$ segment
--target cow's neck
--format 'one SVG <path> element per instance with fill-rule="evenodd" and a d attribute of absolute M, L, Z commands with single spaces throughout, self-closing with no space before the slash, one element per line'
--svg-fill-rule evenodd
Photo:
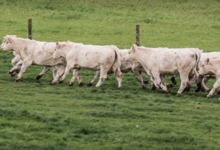
<path fill-rule="evenodd" d="M 16 38 L 18 39 L 14 39 L 13 42 L 14 43 L 13 50 L 20 54 L 27 45 L 27 41 L 28 40 L 24 39 Z"/>
<path fill-rule="evenodd" d="M 148 66 L 148 62 L 146 61 L 149 57 L 150 59 L 150 57 L 152 53 L 150 52 L 153 51 L 149 49 L 145 50 L 141 50 L 137 49 L 135 52 L 137 57 L 136 58 L 141 64 L 142 66 L 147 67 Z"/>
<path fill-rule="evenodd" d="M 218 68 L 220 67 L 218 67 L 220 63 L 220 60 L 214 60 L 216 59 L 210 61 L 211 65 L 212 64 L 210 68 L 212 73 L 216 75 L 219 69 Z"/>
<path fill-rule="evenodd" d="M 74 45 L 73 43 L 70 43 L 66 44 L 65 49 L 63 49 L 63 56 L 66 58 L 69 52 L 72 48 Z"/>

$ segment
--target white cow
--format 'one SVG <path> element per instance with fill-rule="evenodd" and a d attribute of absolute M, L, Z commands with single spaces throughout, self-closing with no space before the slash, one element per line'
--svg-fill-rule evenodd
<path fill-rule="evenodd" d="M 205 83 L 211 78 L 216 79 L 216 78 L 215 74 L 209 74 L 204 76 L 203 77 L 203 78 L 201 82 L 201 83 L 199 82 L 197 83 L 198 87 L 195 91 L 195 92 L 199 92 L 200 88 L 200 84 L 201 84 L 202 91 L 206 91 L 208 92 L 211 90 L 207 87 L 206 87 Z M 211 60 L 212 59 L 220 59 L 220 52 L 210 52 L 206 53 L 202 53 L 201 56 L 200 67 L 202 67 L 202 63 L 204 63 L 207 59 Z M 218 91 L 218 94 L 220 94 L 220 88 Z"/>
<path fill-rule="evenodd" d="M 16 56 L 12 59 L 11 63 L 13 66 L 14 67 L 10 70 L 15 70 L 12 72 L 9 71 L 9 73 L 12 75 L 10 76 L 15 76 L 17 72 L 18 74 L 19 72 L 19 70 L 18 70 L 21 66 L 22 65 L 22 61 L 20 55 L 15 51 L 13 51 L 13 55 Z M 40 79 L 45 73 L 49 71 L 51 67 L 47 67 L 45 66 L 43 70 L 36 78 L 36 79 Z"/>
<path fill-rule="evenodd" d="M 125 59 L 129 59 L 128 58 L 139 61 L 147 73 L 147 74 L 151 75 L 151 80 L 155 85 L 156 87 L 160 87 L 166 92 L 171 92 L 167 89 L 165 81 L 165 75 L 175 75 L 180 74 L 181 81 L 181 85 L 180 88 L 177 93 L 180 94 L 183 92 L 189 82 L 188 76 L 192 73 L 194 74 L 194 80 L 198 78 L 198 74 L 196 70 L 197 64 L 198 64 L 198 60 L 200 57 L 193 51 L 189 49 L 185 49 L 181 51 L 178 49 L 169 49 L 165 48 L 153 49 L 149 48 L 137 47 L 136 45 L 132 45 L 131 49 L 128 54 L 127 54 Z"/>
<path fill-rule="evenodd" d="M 215 75 L 217 80 L 214 84 L 212 88 L 212 89 L 207 96 L 207 98 L 209 98 L 213 95 L 215 91 L 220 85 L 220 67 L 219 69 L 220 63 L 220 59 L 211 59 L 207 58 L 204 62 L 203 60 L 202 66 L 199 71 L 199 75 L 203 76 L 206 75 L 213 75 L 213 74 Z"/>
<path fill-rule="evenodd" d="M 19 72 L 15 81 L 16 82 L 20 79 L 23 73 L 24 73 L 28 66 L 33 65 L 38 65 L 42 66 L 51 67 L 53 70 L 53 77 L 55 77 L 55 75 L 62 75 L 65 67 L 66 61 L 64 58 L 57 59 L 53 59 L 53 54 L 55 50 L 56 45 L 55 43 L 51 43 L 41 42 L 33 40 L 25 39 L 10 35 L 4 36 L 4 40 L 0 48 L 4 51 L 14 50 L 17 54 L 18 53 L 21 59 L 14 68 L 9 71 L 11 75 L 14 71 L 19 69 L 21 63 L 21 67 L 20 72 Z M 57 65 L 60 65 L 58 69 L 57 71 Z M 55 81 L 53 80 L 53 82 L 57 82 Z"/>
<path fill-rule="evenodd" d="M 145 84 L 148 83 L 147 81 L 143 81 L 143 79 L 141 75 L 141 72 L 145 71 L 144 70 L 140 63 L 136 61 L 124 60 L 124 58 L 127 54 L 129 50 L 127 49 L 123 49 L 119 51 L 120 56 L 121 66 L 120 68 L 122 73 L 127 73 L 132 71 L 135 75 L 138 81 L 140 81 L 143 89 L 146 89 Z M 97 80 L 100 75 L 100 71 L 96 71 L 96 72 L 93 79 L 92 80 L 87 86 L 92 86 L 96 80 Z M 111 68 L 108 72 L 108 74 L 110 74 L 114 73 L 112 69 Z M 133 67 L 134 63 L 137 67 Z"/>
<path fill-rule="evenodd" d="M 99 71 L 100 69 L 100 77 L 99 81 L 96 86 L 97 87 L 101 86 L 101 85 L 105 80 L 107 78 L 107 74 L 110 69 L 112 69 L 115 74 L 116 78 L 118 82 L 118 86 L 121 87 L 122 78 L 122 74 L 120 70 L 120 66 L 121 66 L 119 50 L 116 46 L 102 46 L 86 45 L 74 43 L 67 41 L 69 42 L 62 42 L 58 43 L 57 41 L 56 49 L 54 53 L 53 58 L 58 58 L 62 57 L 66 58 L 67 64 L 64 75 L 61 77 L 60 82 L 62 82 L 65 78 L 68 73 L 69 73 L 70 69 L 79 69 L 83 68 L 95 71 Z M 71 78 L 70 85 L 72 80 Z"/>
<path fill-rule="evenodd" d="M 12 72 L 9 71 L 10 74 L 11 72 L 11 76 L 17 75 L 15 74 L 20 72 L 19 71 L 18 69 L 21 67 L 22 63 L 22 61 L 19 54 L 17 53 L 15 52 L 17 51 L 13 51 L 13 55 L 16 57 L 13 58 L 11 64 L 12 62 L 13 68 L 10 70 L 15 70 Z M 82 80 L 80 76 L 79 70 L 74 69 L 70 71 L 72 72 L 74 77 L 73 76 L 73 80 L 75 76 L 76 77 L 79 83 L 79 86 L 82 86 L 83 85 Z M 43 70 L 43 71 L 35 78 L 39 80 L 43 75 L 51 69 L 51 67 L 45 66 Z M 71 86 L 73 85 L 73 81 L 70 85 Z M 57 68 L 55 69 L 59 69 L 55 66 L 53 66 Z M 64 65 L 66 65 L 65 63 Z M 64 70 L 63 71 L 64 73 Z"/>

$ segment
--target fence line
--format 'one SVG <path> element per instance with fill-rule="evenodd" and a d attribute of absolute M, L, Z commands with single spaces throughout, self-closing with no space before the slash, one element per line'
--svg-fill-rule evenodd
<path fill-rule="evenodd" d="M 30 19 L 29 18 L 28 23 L 28 38 L 31 39 L 32 39 L 32 33 L 37 35 L 38 34 L 52 34 L 56 36 L 59 35 L 73 36 L 88 37 L 100 37 L 109 38 L 113 36 L 116 37 L 123 39 L 135 40 L 135 30 L 131 31 L 124 31 L 118 30 L 118 29 L 114 31 L 109 29 L 101 29 L 97 30 L 100 32 L 98 34 L 88 35 L 84 35 L 84 33 L 81 34 L 77 33 L 79 34 L 72 33 L 74 34 L 63 33 L 59 33 L 59 29 L 63 29 L 75 31 L 75 28 L 72 29 L 72 27 L 68 28 L 69 27 L 63 28 L 65 27 L 47 27 L 43 29 L 57 29 L 57 33 L 45 32 L 38 31 L 38 29 L 36 29 L 33 31 L 32 32 L 32 27 L 41 27 L 39 26 L 32 26 L 32 20 Z M 170 32 L 146 31 L 146 26 L 147 27 L 150 28 L 163 28 L 161 29 L 172 28 L 173 30 L 173 27 L 165 27 L 150 25 L 146 25 L 142 27 L 145 27 L 144 30 L 138 23 L 136 26 L 136 44 L 139 45 L 140 45 L 140 33 L 146 33 L 143 37 L 146 37 L 146 34 L 147 34 L 147 41 L 159 41 L 163 42 L 170 41 L 169 37 L 166 39 L 154 39 L 149 36 L 148 35 L 154 34 L 167 35 L 171 35 L 185 37 L 204 37 L 208 36 L 209 37 L 218 38 L 218 36 L 204 35 L 199 34 L 195 35 L 191 34 L 182 34 L 174 33 Z M 172 42 L 177 43 L 175 42 L 181 43 L 196 44 L 196 43 L 200 44 L 211 45 L 220 45 L 220 42 L 213 43 L 207 42 L 204 40 L 200 41 L 199 43 L 197 42 L 185 42 L 177 41 L 173 40 Z M 21 29 L 23 30 L 5 30 L 1 29 L 0 31 L 15 32 L 21 32 L 26 33 L 27 31 L 27 30 Z M 7 26 L 5 25 L 12 26 L 25 26 L 25 29 L 27 29 L 27 25 L 20 25 L 8 24 L 0 23 L 0 25 Z M 129 36 L 125 36 L 124 37 L 123 32 L 129 33 L 133 33 L 133 37 Z M 108 34 L 110 35 L 102 35 L 101 31 L 112 31 Z M 92 29 L 89 29 L 85 27 L 86 28 L 80 28 L 80 29 L 83 33 L 85 30 L 89 31 Z M 56 41 L 58 40 L 51 39 L 45 39 L 47 40 Z M 195 31 L 194 29 L 190 29 L 186 31 L 188 31 L 192 30 Z M 202 29 L 196 29 L 199 30 L 204 30 Z M 212 30 L 208 30 L 206 31 L 210 31 Z M 183 29 L 185 28 L 180 28 Z"/>
<path fill-rule="evenodd" d="M 157 28 L 161 29 L 159 28 L 166 29 L 164 28 L 177 29 L 186 30 L 191 31 L 189 30 L 196 31 L 219 31 L 220 33 L 220 30 L 218 29 L 211 29 L 199 28 L 201 29 L 195 28 L 195 29 L 180 27 L 176 27 L 175 23 L 173 26 L 166 26 L 166 24 L 156 25 L 152 24 L 140 23 L 140 25 L 143 29 L 143 27 L 153 28 Z M 127 24 L 113 23 L 109 23 L 114 25 L 116 25 L 114 24 L 121 26 L 130 26 L 130 27 L 134 26 L 135 23 Z M 19 26 L 27 26 L 26 24 L 22 25 L 16 25 L 15 23 L 15 25 L 11 23 L 0 23 L 0 25 Z M 109 24 L 105 22 L 105 23 L 100 22 L 102 23 L 87 22 L 89 23 L 86 23 L 91 25 L 92 24 L 96 25 L 105 24 Z M 67 28 L 59 27 L 55 27 L 53 28 L 65 29 Z M 33 27 L 41 27 L 39 24 L 39 26 L 33 25 Z M 162 27 L 165 26 L 167 27 Z M 104 29 L 107 30 L 109 29 Z M 24 20 L 26 20 L 25 18 Z"/>
<path fill-rule="evenodd" d="M 177 24 L 172 24 L 173 26 L 168 26 L 165 28 L 179 29 L 194 30 L 200 30 L 215 31 L 219 31 L 219 29 L 204 29 L 206 28 L 197 29 L 183 28 L 181 27 L 177 28 L 176 25 L 180 25 L 184 26 L 184 24 L 180 23 L 175 23 Z M 167 24 L 162 24 L 161 22 L 161 25 L 155 25 L 152 23 L 147 23 L 141 22 L 143 23 L 139 23 L 142 27 L 146 27 L 144 26 L 151 27 L 155 27 L 157 28 L 165 25 Z M 109 24 L 124 26 L 134 26 L 134 24 L 137 24 L 135 22 L 123 24 L 124 23 L 112 23 L 112 22 Z M 108 22 L 100 22 L 96 23 L 92 22 L 86 22 L 89 24 L 94 24 L 98 25 L 103 24 L 108 24 Z M 9 19 L 18 20 L 24 20 L 24 21 L 28 18 L 11 18 Z M 43 21 L 49 20 L 47 19 L 43 19 Z M 40 18 L 36 18 L 36 20 L 38 19 Z M 73 20 L 68 20 L 71 21 Z M 80 22 L 79 20 L 78 22 Z M 168 24 L 170 25 L 170 23 Z M 26 26 L 25 24 L 24 26 Z"/>
<path fill-rule="evenodd" d="M 141 33 L 156 34 L 167 35 L 171 35 L 184 36 L 188 36 L 199 37 L 203 37 L 203 36 L 205 37 L 206 35 L 194 35 L 190 34 L 186 35 L 174 33 L 166 32 L 155 32 L 141 31 Z M 48 32 L 43 33 L 45 32 L 39 32 L 36 28 L 35 31 L 31 31 L 34 33 L 49 34 L 51 34 Z M 15 30 L 1 30 L 0 28 L 0 31 L 10 31 L 21 32 L 25 32 L 27 31 Z M 110 33 L 114 33 L 114 36 L 123 36 L 121 35 L 116 35 L 117 33 L 117 31 L 112 32 Z M 220 36 L 217 36 L 207 35 L 209 37 L 214 37 L 218 38 Z M 126 30 L 126 33 L 133 33 L 136 31 L 132 31 L 128 32 Z M 99 30 L 100 32 L 103 31 L 113 31 L 111 30 Z M 62 34 L 58 33 L 61 35 L 73 35 L 73 34 Z M 117 34 L 123 34 L 124 31 L 121 32 Z M 87 35 L 90 36 L 94 36 L 92 35 Z M 98 36 L 103 36 L 104 35 L 100 35 Z M 52 34 L 54 34 L 54 33 L 50 33 Z M 44 28 L 47 29 L 49 28 Z M 74 34 L 74 36 L 75 35 L 77 34 Z M 81 33 L 80 35 L 82 35 Z M 97 36 L 99 35 L 95 35 Z"/>
<path fill-rule="evenodd" d="M 190 31 L 211 31 L 216 32 L 216 31 L 220 32 L 220 30 L 218 29 L 199 29 L 183 28 L 179 28 L 171 26 L 166 26 L 166 27 L 151 25 L 150 24 L 148 25 L 141 24 L 140 26 L 141 26 L 143 30 L 140 32 L 144 32 L 143 29 L 144 31 L 143 27 L 153 28 L 164 29 L 168 29 L 166 28 L 173 29 L 178 29 Z M 52 29 L 67 29 L 67 31 L 70 27 L 72 30 L 72 26 L 66 27 L 51 27 L 51 26 L 48 28 Z M 20 25 L 12 24 L 0 23 L 0 25 L 13 26 L 20 26 L 27 27 L 27 25 Z M 113 31 L 110 29 L 105 29 L 103 30 L 99 30 L 102 31 Z M 38 25 L 40 26 L 32 25 L 32 27 L 41 27 L 42 30 L 42 26 Z M 86 28 L 81 27 L 82 30 L 89 30 L 89 29 L 85 27 Z M 133 33 L 133 31 L 127 31 L 125 32 L 129 32 Z M 133 26 L 134 26 L 134 24 L 130 25 Z M 46 29 L 47 29 L 47 28 L 43 28 Z M 91 24 L 90 22 L 89 24 Z"/>

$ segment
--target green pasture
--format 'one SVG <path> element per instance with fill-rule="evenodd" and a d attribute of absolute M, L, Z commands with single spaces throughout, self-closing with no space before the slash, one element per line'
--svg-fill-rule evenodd
<path fill-rule="evenodd" d="M 210 99 L 206 98 L 207 93 L 193 93 L 197 86 L 193 84 L 190 92 L 179 95 L 176 94 L 180 84 L 180 80 L 177 76 L 178 85 L 171 89 L 171 94 L 164 93 L 161 89 L 151 90 L 148 84 L 146 90 L 141 89 L 141 85 L 132 73 L 123 74 L 123 86 L 118 88 L 114 75 L 108 75 L 107 79 L 102 86 L 98 88 L 85 86 L 93 79 L 94 72 L 86 70 L 80 71 L 84 84 L 81 88 L 76 81 L 72 87 L 67 86 L 72 75 L 70 73 L 62 84 L 48 85 L 52 78 L 52 71 L 48 72 L 39 80 L 34 79 L 44 67 L 38 66 L 30 66 L 23 75 L 19 82 L 13 83 L 16 77 L 12 77 L 7 73 L 11 68 L 12 52 L 4 52 L 0 49 L 0 150 L 104 150 L 220 150 L 220 127 L 219 122 L 220 106 L 219 95 L 215 94 Z M 33 39 L 50 42 L 69 40 L 75 42 L 97 45 L 116 45 L 121 49 L 129 48 L 135 43 L 136 36 L 135 25 L 140 24 L 140 44 L 147 47 L 165 47 L 174 48 L 197 47 L 207 52 L 220 50 L 220 0 L 119 0 L 82 0 L 78 1 L 68 0 L 0 0 L 0 42 L 1 44 L 5 35 L 16 35 L 23 38 L 28 38 L 28 18 L 32 18 L 33 30 Z M 207 85 L 210 89 L 216 80 L 210 80 Z M 166 79 L 167 83 L 171 83 L 169 75 Z M 144 73 L 143 79 L 148 80 Z"/>

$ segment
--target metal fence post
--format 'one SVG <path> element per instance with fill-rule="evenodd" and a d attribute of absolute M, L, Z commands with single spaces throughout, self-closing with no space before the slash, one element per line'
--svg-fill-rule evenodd
<path fill-rule="evenodd" d="M 28 21 L 28 37 L 31 41 L 32 39 L 32 18 L 29 18 Z"/>
<path fill-rule="evenodd" d="M 136 45 L 139 46 L 140 46 L 140 42 L 139 39 L 140 41 L 139 34 L 139 24 L 137 24 L 136 27 Z"/>

